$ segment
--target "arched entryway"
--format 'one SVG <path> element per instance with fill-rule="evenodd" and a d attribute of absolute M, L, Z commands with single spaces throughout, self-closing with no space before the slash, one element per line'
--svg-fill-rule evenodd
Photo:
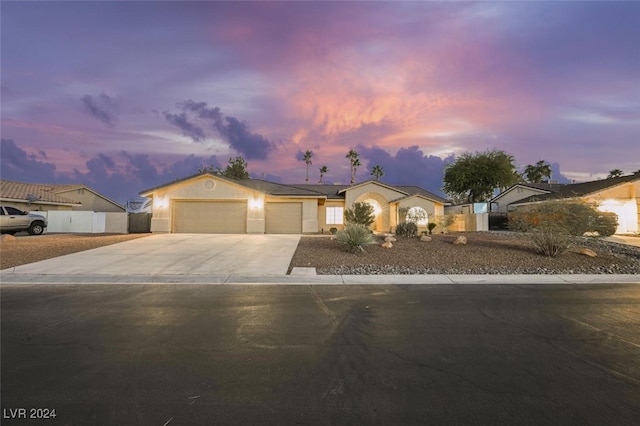
<path fill-rule="evenodd" d="M 372 206 L 375 219 L 371 226 L 371 230 L 378 231 L 382 230 L 382 207 L 378 201 L 372 198 L 367 198 L 361 201 Z"/>

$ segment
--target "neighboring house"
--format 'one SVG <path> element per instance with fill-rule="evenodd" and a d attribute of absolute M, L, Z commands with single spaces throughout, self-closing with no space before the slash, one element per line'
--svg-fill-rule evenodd
<path fill-rule="evenodd" d="M 618 228 L 617 233 L 637 233 L 640 228 L 640 172 L 631 175 L 573 184 L 517 184 L 511 187 L 491 200 L 493 211 L 507 212 L 524 205 L 550 200 L 580 200 L 596 203 L 601 211 L 613 212 L 618 215 Z"/>
<path fill-rule="evenodd" d="M 120 212 L 126 212 L 124 207 L 84 185 L 80 184 L 35 184 L 4 180 L 0 180 L 0 204 L 7 206 L 12 206 L 25 211 L 55 211 L 59 210 L 68 211 Z"/>
<path fill-rule="evenodd" d="M 308 233 L 327 232 L 334 227 L 340 229 L 344 227 L 344 211 L 357 202 L 367 202 L 374 207 L 376 218 L 371 228 L 376 231 L 387 232 L 394 230 L 397 224 L 404 220 L 398 216 L 401 208 L 414 209 L 423 212 L 429 219 L 443 215 L 446 200 L 417 186 L 394 186 L 374 181 L 369 181 L 354 185 L 307 184 L 293 185 L 280 184 L 257 179 L 235 180 L 208 173 L 201 173 L 168 184 L 142 191 L 139 195 L 153 199 L 151 232 L 192 233 Z M 418 225 L 427 226 L 425 220 Z"/>

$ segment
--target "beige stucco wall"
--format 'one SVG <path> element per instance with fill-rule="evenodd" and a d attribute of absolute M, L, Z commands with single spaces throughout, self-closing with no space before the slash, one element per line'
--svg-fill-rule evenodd
<path fill-rule="evenodd" d="M 520 187 L 516 187 L 505 193 L 498 199 L 495 202 L 498 208 L 497 210 L 493 209 L 492 211 L 494 211 L 506 213 L 508 210 L 508 205 L 515 202 L 519 201 L 534 195 L 538 195 L 548 193 L 548 191 L 539 190 L 531 188 Z"/>
<path fill-rule="evenodd" d="M 248 200 L 247 225 L 247 233 L 264 233 L 265 229 L 264 214 L 264 195 L 258 192 L 224 180 L 209 176 L 200 176 L 193 179 L 158 189 L 152 193 L 153 203 L 151 226 L 151 232 L 162 233 L 171 232 L 172 214 L 172 201 L 179 200 Z M 260 207 L 254 209 L 254 205 Z"/>
<path fill-rule="evenodd" d="M 414 196 L 401 200 L 398 204 L 398 209 L 403 208 L 421 207 L 423 209 L 427 212 L 427 223 L 432 222 L 437 223 L 435 218 L 442 216 L 444 213 L 444 205 L 434 202 L 418 196 Z M 393 227 L 397 226 L 397 224 L 403 222 L 404 218 L 399 217 L 397 213 L 395 214 L 397 221 L 393 223 Z M 418 225 L 419 232 L 428 229 L 426 225 Z"/>
<path fill-rule="evenodd" d="M 82 188 L 57 193 L 61 196 L 74 201 L 82 203 L 82 206 L 74 206 L 72 210 L 79 211 L 111 212 L 124 212 L 125 210 L 123 206 L 119 206 L 112 203 L 99 196 L 87 189 Z"/>
<path fill-rule="evenodd" d="M 391 232 L 393 228 L 393 224 L 396 216 L 395 209 L 391 209 L 390 201 L 394 200 L 406 195 L 399 191 L 371 182 L 358 187 L 347 189 L 345 196 L 345 209 L 352 208 L 353 204 L 357 202 L 362 202 L 368 199 L 373 199 L 379 203 L 381 211 L 376 215 L 376 219 L 371 228 L 376 231 L 381 232 Z"/>
<path fill-rule="evenodd" d="M 265 233 L 266 227 L 265 204 L 273 202 L 293 202 L 302 203 L 302 233 L 313 233 L 318 232 L 318 199 L 310 199 L 275 197 L 267 196 L 262 193 L 215 177 L 207 176 L 200 176 L 191 180 L 179 183 L 154 191 L 152 197 L 154 201 L 153 205 L 151 225 L 151 231 L 156 233 L 171 232 L 172 214 L 172 202 L 178 200 L 199 200 L 203 201 L 210 200 L 247 200 L 247 233 Z"/>
<path fill-rule="evenodd" d="M 318 213 L 318 232 L 328 233 L 333 226 L 339 230 L 344 228 L 344 224 L 341 225 L 337 224 L 327 224 L 326 215 L 326 207 L 341 207 L 345 208 L 345 203 L 341 200 L 328 200 L 322 205 L 317 205 Z"/>

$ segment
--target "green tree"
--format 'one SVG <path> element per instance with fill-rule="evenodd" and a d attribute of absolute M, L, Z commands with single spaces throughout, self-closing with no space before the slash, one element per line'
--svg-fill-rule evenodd
<path fill-rule="evenodd" d="M 363 203 L 354 203 L 352 209 L 346 209 L 345 214 L 346 222 L 349 224 L 361 225 L 367 227 L 371 225 L 375 221 L 374 208 L 370 204 L 362 202 Z"/>
<path fill-rule="evenodd" d="M 201 166 L 198 170 L 199 173 L 209 173 L 234 179 L 249 179 L 250 176 L 247 170 L 248 165 L 244 159 L 240 156 L 234 158 L 230 158 L 227 166 L 224 170 L 221 167 L 212 165 L 206 166 Z"/>
<path fill-rule="evenodd" d="M 502 151 L 493 150 L 474 154 L 466 152 L 459 157 L 452 163 L 445 166 L 443 191 L 453 197 L 465 197 L 468 202 L 483 202 L 489 200 L 496 189 L 505 189 L 518 181 L 519 177 L 515 169 L 514 158 Z"/>
<path fill-rule="evenodd" d="M 320 171 L 320 178 L 319 183 L 322 184 L 323 182 L 323 178 L 326 173 L 328 173 L 329 170 L 327 166 L 325 165 L 324 165 L 319 169 Z"/>
<path fill-rule="evenodd" d="M 303 156 L 303 160 L 305 161 L 306 165 L 306 178 L 305 182 L 309 182 L 309 167 L 312 163 L 311 159 L 313 156 L 313 152 L 309 150 L 306 150 Z"/>
<path fill-rule="evenodd" d="M 350 163 L 351 171 L 351 184 L 354 184 L 355 182 L 357 168 L 361 165 L 361 163 L 359 159 L 359 155 L 355 150 L 351 148 L 345 157 L 349 159 Z"/>
<path fill-rule="evenodd" d="M 371 174 L 374 178 L 376 182 L 377 181 L 382 177 L 385 175 L 383 168 L 379 165 L 375 165 L 372 169 Z"/>
<path fill-rule="evenodd" d="M 550 179 L 552 172 L 550 165 L 546 164 L 544 160 L 540 160 L 534 165 L 527 165 L 525 169 L 524 176 L 527 182 L 532 183 L 541 183 L 544 177 Z"/>
<path fill-rule="evenodd" d="M 248 165 L 243 157 L 239 156 L 234 158 L 230 158 L 227 167 L 223 170 L 218 167 L 218 174 L 225 177 L 233 179 L 249 179 L 250 177 L 247 169 Z"/>
<path fill-rule="evenodd" d="M 624 172 L 622 170 L 618 169 L 614 169 L 610 171 L 607 177 L 607 179 L 609 179 L 623 176 Z"/>

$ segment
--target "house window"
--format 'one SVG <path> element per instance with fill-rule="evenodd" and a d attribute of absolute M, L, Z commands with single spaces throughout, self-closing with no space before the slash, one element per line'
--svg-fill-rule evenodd
<path fill-rule="evenodd" d="M 342 225 L 344 222 L 344 207 L 326 207 L 326 222 L 329 226 L 333 224 Z"/>
<path fill-rule="evenodd" d="M 428 222 L 428 217 L 427 213 L 423 208 L 419 207 L 413 207 L 408 210 L 406 218 L 406 222 L 413 222 L 420 226 L 426 226 Z"/>

